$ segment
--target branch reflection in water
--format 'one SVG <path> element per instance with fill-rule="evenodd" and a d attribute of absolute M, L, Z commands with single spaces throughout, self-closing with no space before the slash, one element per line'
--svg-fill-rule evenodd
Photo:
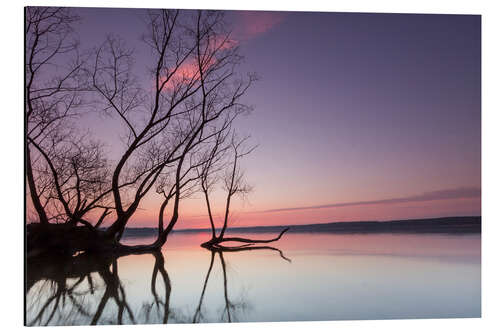
<path fill-rule="evenodd" d="M 214 249 L 210 249 L 211 254 L 211 258 L 208 270 L 206 274 L 198 305 L 192 321 L 194 323 L 202 322 L 204 317 L 203 314 L 202 305 L 209 279 L 213 269 L 215 256 L 218 255 L 219 261 L 222 269 L 223 277 L 224 299 L 225 304 L 220 321 L 234 322 L 235 318 L 235 312 L 245 310 L 247 306 L 246 302 L 232 302 L 228 294 L 228 283 L 226 263 L 223 253 L 226 252 L 237 252 L 257 250 L 269 250 L 278 252 L 282 259 L 291 263 L 291 260 L 285 256 L 281 250 L 274 247 L 266 246 L 240 246 L 216 250 Z"/>
<path fill-rule="evenodd" d="M 193 315 L 185 314 L 180 309 L 176 311 L 170 309 L 171 281 L 166 269 L 164 255 L 158 250 L 141 256 L 153 255 L 154 262 L 149 289 L 145 294 L 150 293 L 151 299 L 143 303 L 141 307 L 127 299 L 127 288 L 120 278 L 118 261 L 125 256 L 81 254 L 54 261 L 54 258 L 37 258 L 35 262 L 28 260 L 26 293 L 27 297 L 27 325 L 32 326 L 117 324 L 166 323 L 171 319 L 175 322 L 203 322 L 205 317 L 203 313 L 206 309 L 203 304 L 208 282 L 213 269 L 216 255 L 220 261 L 223 277 L 223 290 L 224 306 L 219 320 L 228 322 L 237 321 L 238 313 L 243 313 L 249 306 L 242 296 L 238 302 L 232 301 L 228 291 L 228 281 L 227 266 L 223 252 L 236 252 L 262 250 L 276 251 L 284 261 L 292 262 L 289 258 L 285 257 L 281 250 L 270 246 L 230 248 L 223 250 L 209 250 L 211 255 L 209 268 L 205 276 L 200 297 Z"/>
<path fill-rule="evenodd" d="M 28 261 L 27 288 L 27 322 L 29 326 L 45 325 L 65 325 L 128 324 L 140 324 L 138 318 L 147 323 L 151 321 L 159 322 L 151 319 L 154 311 L 156 318 L 161 318 L 164 324 L 168 321 L 171 286 L 169 277 L 165 267 L 163 254 L 159 251 L 151 252 L 155 262 L 152 273 L 150 291 L 153 297 L 153 301 L 144 304 L 138 313 L 134 314 L 133 307 L 127 299 L 126 289 L 119 277 L 118 262 L 119 256 L 110 256 L 82 254 L 55 262 L 53 258 L 39 259 L 35 262 Z M 159 275 L 164 285 L 164 294 L 160 296 L 156 286 Z M 108 310 L 115 305 L 114 311 Z M 103 316 L 106 312 L 107 317 Z"/>

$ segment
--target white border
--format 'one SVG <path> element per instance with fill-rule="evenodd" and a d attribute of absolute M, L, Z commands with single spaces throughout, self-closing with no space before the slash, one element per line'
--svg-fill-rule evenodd
<path fill-rule="evenodd" d="M 0 116 L 2 149 L 0 153 L 1 181 L 0 197 L 1 217 L 1 259 L 0 266 L 4 271 L 0 280 L 3 291 L 0 295 L 2 329 L 8 332 L 22 330 L 42 330 L 38 328 L 26 328 L 22 326 L 23 298 L 23 253 L 22 249 L 23 193 L 23 134 L 22 130 L 23 86 L 23 5 L 50 5 L 104 7 L 139 7 L 204 8 L 286 10 L 372 12 L 430 13 L 481 14 L 483 35 L 483 91 L 482 126 L 483 214 L 483 319 L 358 321 L 233 324 L 181 325 L 117 326 L 102 326 L 93 329 L 101 331 L 131 332 L 145 329 L 149 331 L 200 332 L 251 332 L 256 330 L 270 332 L 285 330 L 289 332 L 301 332 L 305 330 L 316 332 L 403 332 L 443 331 L 464 332 L 486 332 L 495 331 L 494 327 L 499 326 L 499 258 L 495 255 L 499 252 L 500 234 L 499 230 L 500 216 L 498 212 L 500 177 L 500 114 L 499 99 L 500 87 L 498 83 L 500 54 L 500 21 L 498 1 L 476 0 L 461 1 L 427 0 L 414 1 L 388 0 L 369 0 L 333 1 L 329 3 L 319 0 L 298 1 L 294 0 L 267 1 L 257 0 L 242 4 L 227 0 L 196 1 L 192 0 L 163 1 L 159 0 L 103 0 L 27 1 L 23 0 L 16 3 L 6 1 L 2 4 L 0 23 L 2 27 L 0 74 L 1 95 Z M 89 327 L 70 327 L 72 332 L 88 332 Z M 61 332 L 70 328 L 49 328 L 44 330 Z"/>

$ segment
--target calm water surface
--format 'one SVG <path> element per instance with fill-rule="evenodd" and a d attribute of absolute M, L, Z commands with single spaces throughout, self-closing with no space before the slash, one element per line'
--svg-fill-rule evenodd
<path fill-rule="evenodd" d="M 209 237 L 203 233 L 175 233 L 169 239 L 161 254 L 145 254 L 114 258 L 75 257 L 74 261 L 61 264 L 33 263 L 28 264 L 28 290 L 26 300 L 26 319 L 28 325 L 64 325 L 208 322 L 387 319 L 408 318 L 480 317 L 481 313 L 480 255 L 480 235 L 408 234 L 359 234 L 291 233 L 272 245 L 283 252 L 269 249 L 236 252 L 214 253 L 198 246 Z M 146 243 L 152 240 L 145 238 L 128 238 L 127 243 Z M 245 234 L 245 236 L 259 238 L 275 237 L 270 234 Z"/>

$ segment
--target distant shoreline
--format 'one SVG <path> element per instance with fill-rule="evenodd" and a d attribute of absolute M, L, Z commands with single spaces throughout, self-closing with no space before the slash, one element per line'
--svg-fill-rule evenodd
<path fill-rule="evenodd" d="M 450 217 L 419 219 L 380 221 L 339 222 L 293 225 L 267 226 L 236 227 L 228 228 L 227 232 L 232 233 L 259 233 L 278 232 L 287 227 L 291 228 L 287 233 L 433 233 L 462 234 L 481 233 L 481 216 L 461 216 L 457 217 Z M 157 228 L 146 227 L 142 228 L 126 228 L 124 237 L 132 237 L 156 235 Z M 198 228 L 196 229 L 185 229 L 173 230 L 173 233 L 189 233 L 210 232 L 210 228 Z"/>

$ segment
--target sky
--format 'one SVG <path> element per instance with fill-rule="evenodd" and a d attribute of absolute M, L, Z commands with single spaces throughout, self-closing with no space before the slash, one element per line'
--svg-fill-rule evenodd
<path fill-rule="evenodd" d="M 243 200 L 237 200 L 233 207 L 232 224 L 240 226 L 294 224 L 368 220 L 386 220 L 481 214 L 481 17 L 472 15 L 441 15 L 227 11 L 226 15 L 245 60 L 240 72 L 257 72 L 260 77 L 244 97 L 244 102 L 255 107 L 254 111 L 235 124 L 241 133 L 249 134 L 258 148 L 242 161 L 248 181 L 255 189 Z M 75 9 L 82 19 L 77 28 L 83 47 L 91 47 L 101 43 L 109 32 L 121 36 L 136 52 L 135 70 L 142 71 L 147 65 L 148 53 L 139 39 L 144 30 L 141 9 L 85 9 Z M 207 227 L 206 209 L 199 194 L 182 202 L 178 228 Z M 144 200 L 129 226 L 155 226 L 161 198 L 154 193 Z M 83 123 L 112 147 L 118 139 L 102 118 L 92 116 Z M 214 198 L 217 216 L 222 217 L 223 196 L 219 191 Z"/>

